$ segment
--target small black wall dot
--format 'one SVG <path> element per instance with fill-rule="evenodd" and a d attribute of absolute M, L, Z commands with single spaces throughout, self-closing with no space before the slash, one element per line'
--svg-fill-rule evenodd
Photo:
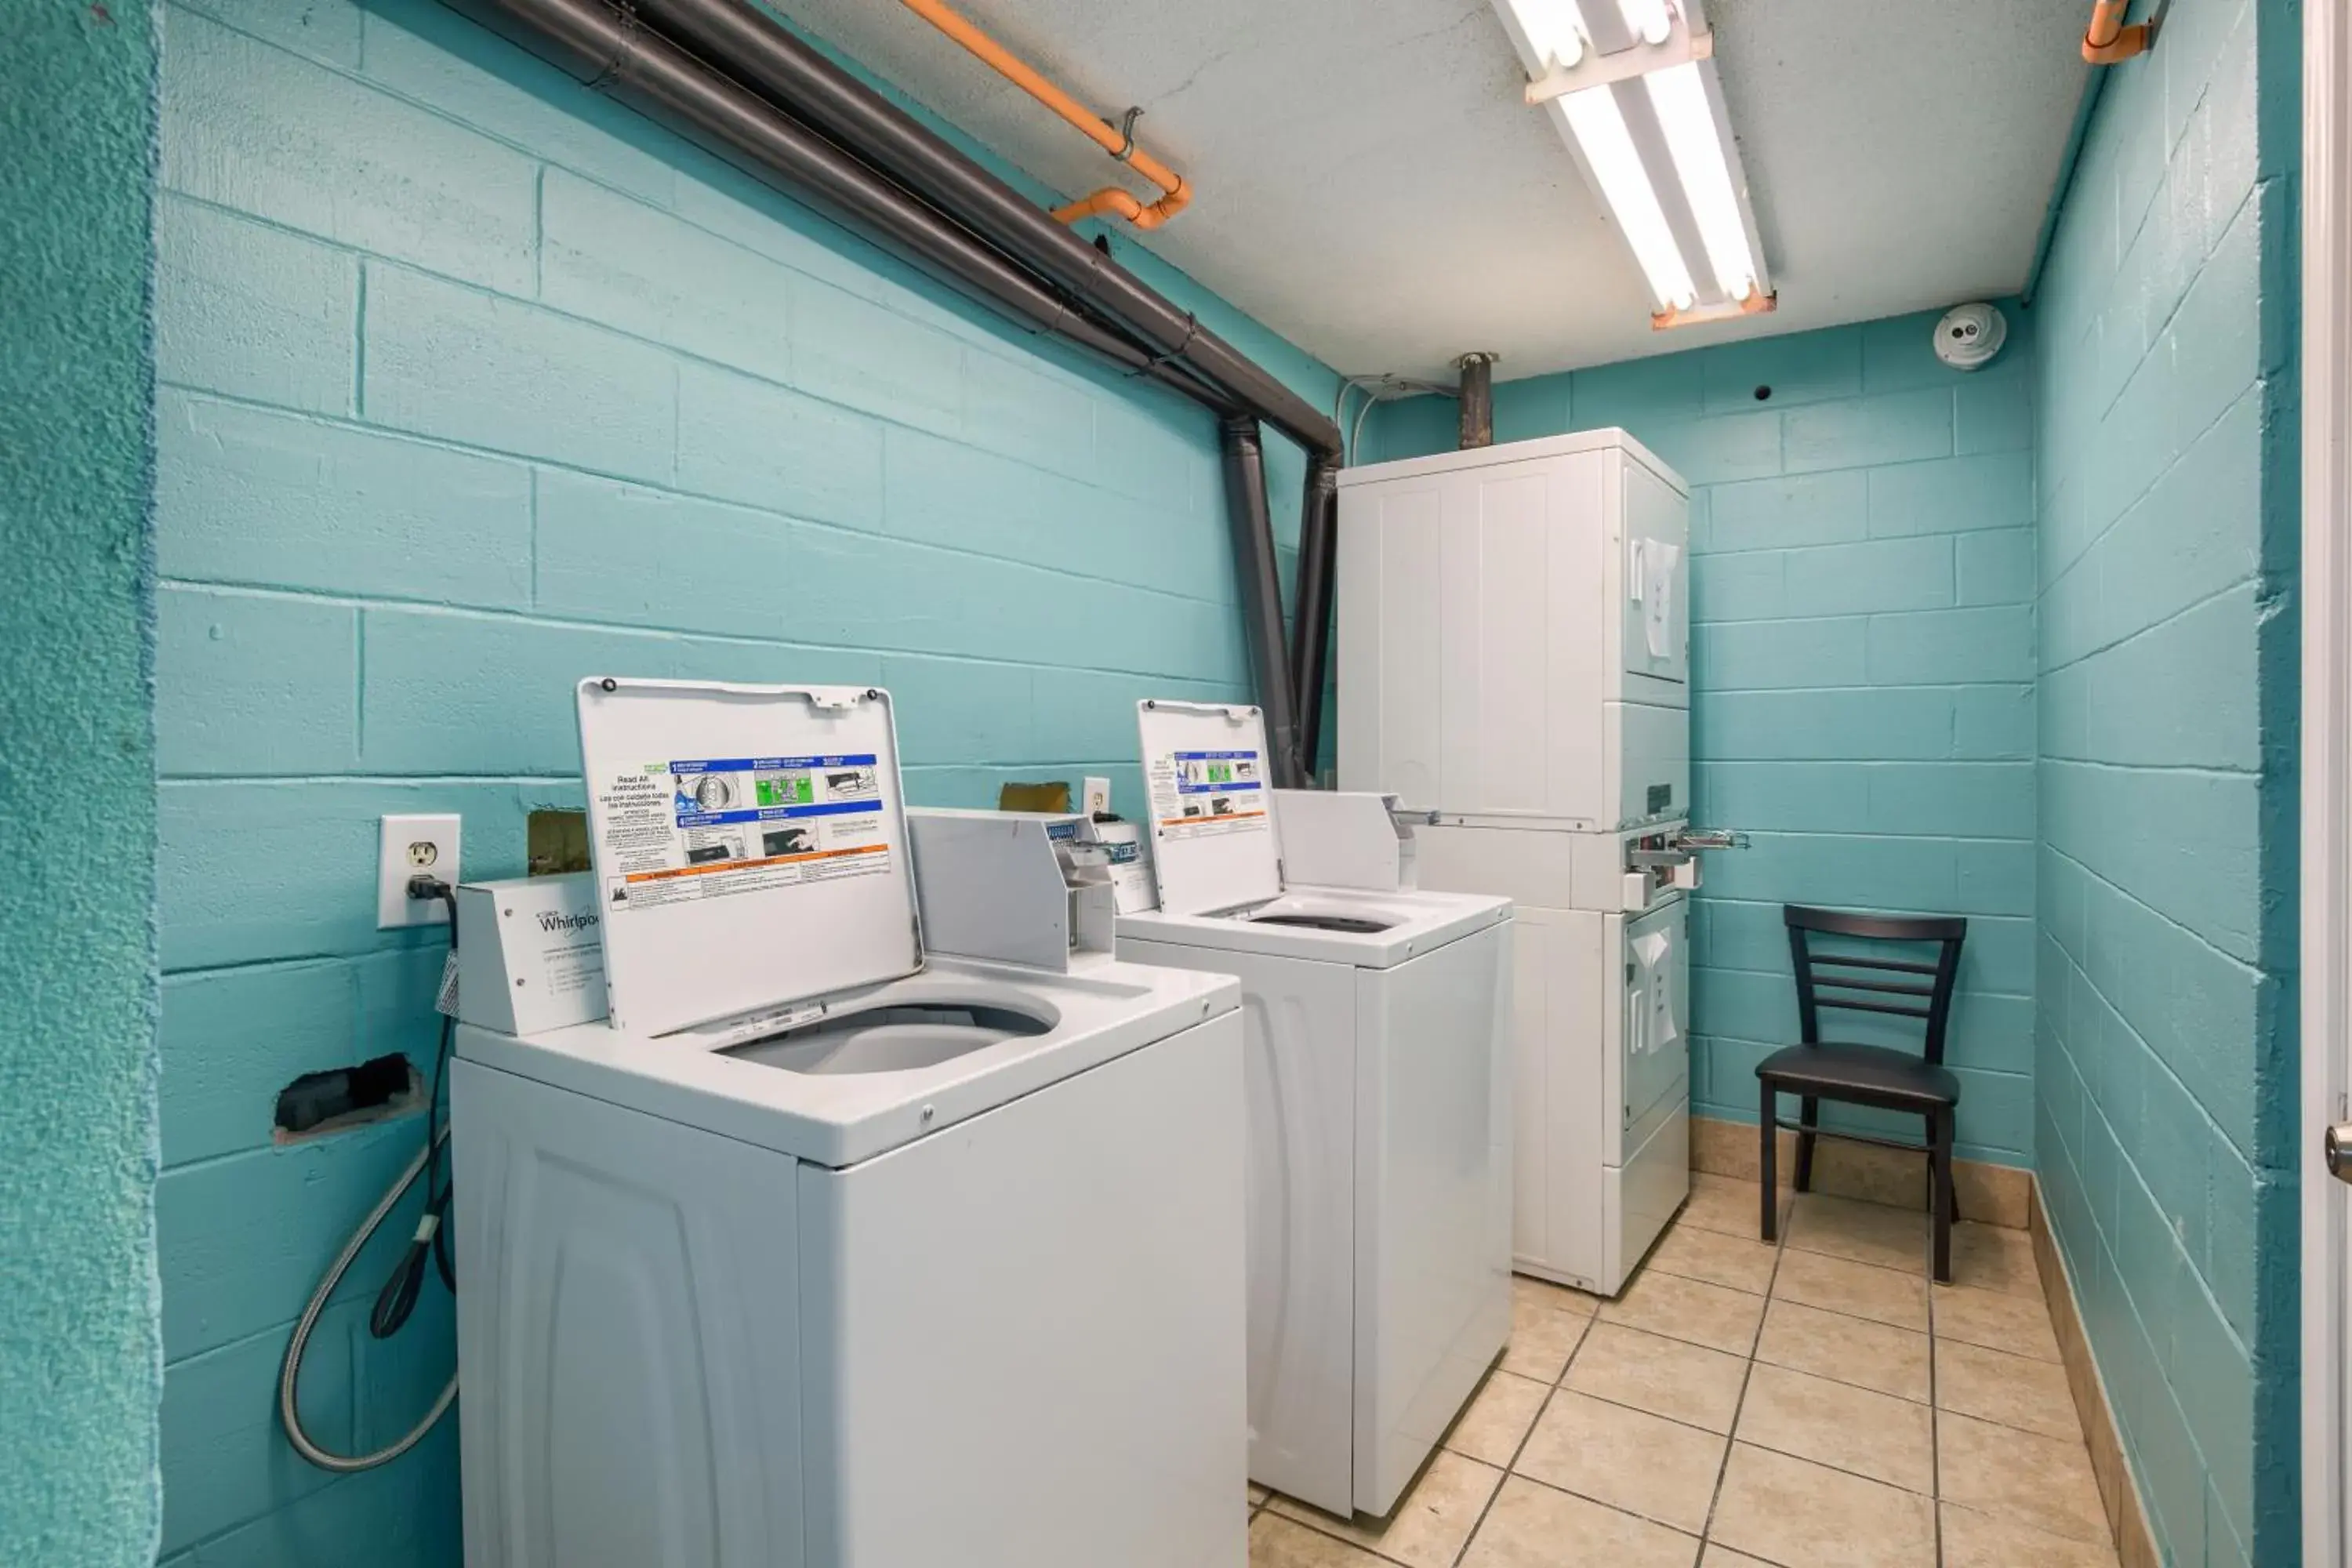
<path fill-rule="evenodd" d="M 1769 385 L 1760 384 L 1754 388 L 1753 395 L 1756 401 L 1764 401 L 1769 400 L 1772 395 L 1772 390 Z"/>

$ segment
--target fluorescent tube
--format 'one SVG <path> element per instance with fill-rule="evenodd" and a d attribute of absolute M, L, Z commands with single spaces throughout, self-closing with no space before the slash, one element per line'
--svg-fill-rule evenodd
<path fill-rule="evenodd" d="M 1553 65 L 1561 69 L 1572 68 L 1582 57 L 1584 47 L 1583 23 L 1576 0 L 1508 0 L 1539 63 L 1536 75 Z"/>
<path fill-rule="evenodd" d="M 1684 191 L 1696 222 L 1714 278 L 1728 300 L 1742 300 L 1757 289 L 1757 269 L 1717 125 L 1696 61 L 1650 72 L 1643 79 Z"/>
<path fill-rule="evenodd" d="M 1626 26 L 1645 45 L 1655 46 L 1664 43 L 1672 32 L 1672 24 L 1665 0 L 1616 0 Z"/>
<path fill-rule="evenodd" d="M 1559 101 L 1609 205 L 1631 246 L 1659 304 L 1670 310 L 1687 310 L 1696 303 L 1696 288 L 1610 87 L 1603 87 L 1569 94 Z"/>

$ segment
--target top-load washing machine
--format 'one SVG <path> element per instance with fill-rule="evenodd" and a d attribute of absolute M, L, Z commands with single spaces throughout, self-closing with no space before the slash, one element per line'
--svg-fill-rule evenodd
<path fill-rule="evenodd" d="M 1242 1568 L 1245 1559 L 1244 1096 L 1239 988 L 1222 975 L 1129 965 L 1051 935 L 1025 966 L 927 952 L 887 693 L 878 690 L 593 679 L 577 695 L 611 1019 L 523 1036 L 461 1026 L 453 1072 L 465 1531 L 468 1568 Z M 1017 939 L 1067 918 L 1070 897 L 1042 833 L 979 866 L 943 854 L 920 891 L 941 928 Z"/>
<path fill-rule="evenodd" d="M 1259 1483 L 1336 1513 L 1388 1513 L 1504 1345 L 1509 1328 L 1510 1061 L 1508 1041 L 1511 904 L 1503 898 L 1423 892 L 1401 885 L 1398 830 L 1381 798 L 1270 791 L 1262 718 L 1255 709 L 1164 701 L 1140 704 L 1139 726 L 1160 910 L 1118 917 L 1118 953 L 1133 962 L 1230 973 L 1242 980 L 1247 1041 L 1250 1476 Z M 1322 873 L 1358 886 L 1312 885 L 1285 871 L 1285 841 L 1294 835 Z"/>

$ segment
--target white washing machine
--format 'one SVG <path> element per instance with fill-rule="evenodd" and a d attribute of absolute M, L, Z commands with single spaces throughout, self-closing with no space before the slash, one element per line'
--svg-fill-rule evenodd
<path fill-rule="evenodd" d="M 1238 975 L 1246 1021 L 1250 1476 L 1257 1482 L 1335 1513 L 1387 1514 L 1503 1347 L 1509 1327 L 1511 905 L 1506 899 L 1387 888 L 1287 885 L 1257 710 L 1162 701 L 1140 704 L 1139 721 L 1160 910 L 1118 917 L 1118 954 L 1134 962 Z M 1354 856 L 1317 832 L 1318 861 L 1395 868 L 1400 862 L 1391 816 L 1376 807 Z M 1349 802 L 1307 795 L 1299 810 Z"/>
<path fill-rule="evenodd" d="M 926 954 L 887 695 L 873 689 L 589 680 L 578 701 L 612 1018 L 530 1036 L 461 1026 L 453 1071 L 465 1535 L 468 1568 L 1242 1568 L 1246 1558 L 1243 1033 L 1236 984 L 1221 975 L 1137 967 L 1060 944 L 1036 967 Z M 996 931 L 1020 932 L 1069 907 L 1052 871 L 925 888 L 925 905 L 990 902 Z"/>

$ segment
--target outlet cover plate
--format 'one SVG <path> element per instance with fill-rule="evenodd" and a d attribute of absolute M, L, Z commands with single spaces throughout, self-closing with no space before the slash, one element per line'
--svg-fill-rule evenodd
<path fill-rule="evenodd" d="M 460 816 L 453 814 L 386 815 L 381 818 L 378 889 L 378 930 L 447 923 L 447 909 L 441 900 L 411 900 L 406 893 L 409 879 L 426 872 L 454 886 L 459 882 Z"/>

